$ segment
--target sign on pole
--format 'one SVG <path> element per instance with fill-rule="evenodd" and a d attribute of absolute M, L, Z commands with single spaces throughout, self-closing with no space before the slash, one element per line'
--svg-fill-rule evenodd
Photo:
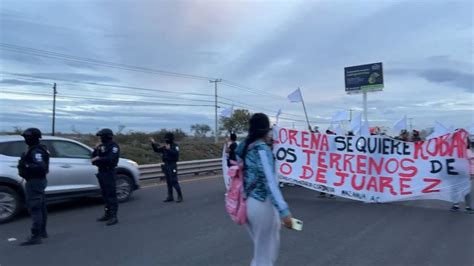
<path fill-rule="evenodd" d="M 355 93 L 359 93 L 371 91 L 381 91 L 384 86 L 383 69 L 381 61 L 380 63 L 376 63 L 356 66 L 347 67 L 344 69 L 345 77 L 345 87 L 346 92 L 350 94 Z"/>

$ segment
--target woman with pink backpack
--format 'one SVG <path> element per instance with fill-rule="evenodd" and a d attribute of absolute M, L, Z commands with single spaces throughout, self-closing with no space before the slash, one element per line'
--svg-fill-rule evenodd
<path fill-rule="evenodd" d="M 254 244 L 254 255 L 251 264 L 253 266 L 266 265 L 264 266 L 274 265 L 277 259 L 279 250 L 281 224 L 289 228 L 292 227 L 291 215 L 287 204 L 284 199 L 278 186 L 278 181 L 274 172 L 274 161 L 272 152 L 268 144 L 268 134 L 270 130 L 270 122 L 268 117 L 262 113 L 256 113 L 251 118 L 249 124 L 249 133 L 246 139 L 238 147 L 236 152 L 239 159 L 243 161 L 244 191 L 247 208 L 247 221 L 246 226 Z"/>

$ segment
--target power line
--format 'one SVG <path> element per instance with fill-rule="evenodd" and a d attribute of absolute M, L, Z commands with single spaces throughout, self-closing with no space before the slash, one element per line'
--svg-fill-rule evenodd
<path fill-rule="evenodd" d="M 193 104 L 174 103 L 166 102 L 152 101 L 138 100 L 120 99 L 116 98 L 112 99 L 110 98 L 104 99 L 100 99 L 92 97 L 88 97 L 75 95 L 66 95 L 58 94 L 57 98 L 76 99 L 83 99 L 95 101 L 102 101 L 109 102 L 107 101 L 115 102 L 119 102 L 142 103 L 153 103 L 158 105 L 175 106 L 183 106 L 206 107 L 212 107 L 215 105 Z M 47 96 L 51 96 L 50 94 L 44 93 L 29 92 L 19 91 L 15 91 L 3 90 L 2 88 L 1 92 L 9 94 L 28 95 Z"/>
<path fill-rule="evenodd" d="M 202 76 L 175 72 L 136 66 L 129 65 L 117 63 L 77 56 L 65 54 L 39 49 L 4 43 L 0 43 L 0 49 L 11 51 L 11 52 L 24 53 L 37 56 L 76 62 L 76 63 L 80 63 L 91 64 L 101 66 L 121 69 L 147 73 L 152 73 L 161 75 L 178 77 L 199 80 L 206 80 L 213 79 L 213 77 Z"/>
<path fill-rule="evenodd" d="M 230 87 L 236 88 L 243 89 L 250 92 L 264 96 L 270 96 L 278 99 L 281 100 L 285 99 L 285 97 L 275 94 L 270 93 L 264 90 L 257 89 L 255 88 L 251 88 L 234 82 L 227 80 L 223 80 L 223 85 Z"/>
<path fill-rule="evenodd" d="M 44 50 L 0 42 L 0 49 L 12 52 L 26 54 L 53 59 L 64 60 L 87 65 L 90 64 L 98 66 L 107 67 L 138 72 L 184 78 L 198 80 L 215 80 L 216 78 L 212 77 L 189 74 L 175 72 L 130 65 L 123 64 L 77 56 L 65 54 Z M 270 96 L 280 100 L 285 99 L 285 97 L 267 92 L 263 90 L 252 88 L 227 80 L 223 80 L 222 84 L 229 87 L 242 89 L 254 94 L 264 96 Z"/>
<path fill-rule="evenodd" d="M 197 93 L 185 92 L 173 91 L 157 89 L 152 89 L 139 87 L 109 84 L 105 83 L 89 82 L 84 82 L 78 81 L 59 78 L 55 78 L 35 75 L 20 74 L 5 72 L 0 72 L 0 73 L 15 76 L 32 78 L 39 79 L 44 79 L 54 81 L 61 81 L 79 84 L 106 87 L 119 88 L 144 91 L 159 92 L 173 94 L 185 95 L 200 96 L 215 96 L 212 94 Z"/>

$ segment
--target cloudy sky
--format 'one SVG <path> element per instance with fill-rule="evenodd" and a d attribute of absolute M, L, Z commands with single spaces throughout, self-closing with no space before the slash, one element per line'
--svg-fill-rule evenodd
<path fill-rule="evenodd" d="M 391 126 L 406 114 L 416 128 L 432 127 L 436 120 L 447 126 L 464 127 L 474 124 L 473 55 L 473 2 L 469 0 L 405 0 L 245 1 L 241 0 L 165 1 L 123 0 L 116 1 L 68 0 L 0 0 L 0 90 L 0 131 L 36 126 L 46 132 L 51 132 L 53 82 L 57 84 L 56 129 L 63 132 L 93 132 L 102 127 L 118 128 L 125 125 L 125 131 L 152 131 L 162 128 L 180 128 L 189 132 L 190 125 L 198 123 L 214 126 L 214 85 L 208 79 L 223 79 L 218 85 L 219 111 L 234 104 L 234 109 L 247 109 L 253 112 L 264 112 L 273 118 L 278 109 L 282 108 L 281 125 L 305 128 L 305 117 L 301 104 L 289 102 L 286 98 L 296 87 L 301 87 L 311 124 L 328 127 L 333 114 L 341 110 L 362 111 L 362 95 L 346 95 L 344 81 L 344 67 L 383 61 L 385 86 L 382 92 L 368 94 L 368 117 L 371 126 Z"/>

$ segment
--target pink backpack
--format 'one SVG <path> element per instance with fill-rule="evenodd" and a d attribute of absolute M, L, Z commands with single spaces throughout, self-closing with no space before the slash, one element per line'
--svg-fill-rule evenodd
<path fill-rule="evenodd" d="M 245 224 L 247 220 L 247 213 L 246 200 L 244 192 L 244 186 L 243 163 L 238 163 L 240 164 L 231 166 L 228 170 L 228 174 L 231 178 L 230 185 L 225 195 L 225 205 L 227 212 L 230 216 L 233 221 L 239 225 Z"/>

